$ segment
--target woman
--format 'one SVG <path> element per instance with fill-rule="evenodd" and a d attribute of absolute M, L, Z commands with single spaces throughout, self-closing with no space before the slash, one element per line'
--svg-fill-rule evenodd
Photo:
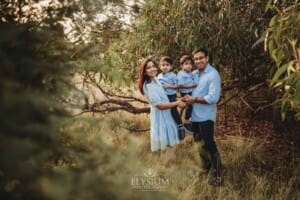
<path fill-rule="evenodd" d="M 141 93 L 146 97 L 149 102 L 151 106 L 150 118 L 151 122 L 150 134 L 151 140 L 151 150 L 156 151 L 160 149 L 163 150 L 169 147 L 173 147 L 179 143 L 178 133 L 178 129 L 177 125 L 173 119 L 171 113 L 170 109 L 177 106 L 181 107 L 185 107 L 185 103 L 179 100 L 173 102 L 169 102 L 169 100 L 162 86 L 156 78 L 157 72 L 157 65 L 153 60 L 149 58 L 142 62 L 139 69 L 138 80 L 138 87 Z M 170 162 L 171 158 L 175 156 L 175 148 L 171 148 L 170 151 L 171 155 L 167 155 L 165 162 L 166 166 Z"/>

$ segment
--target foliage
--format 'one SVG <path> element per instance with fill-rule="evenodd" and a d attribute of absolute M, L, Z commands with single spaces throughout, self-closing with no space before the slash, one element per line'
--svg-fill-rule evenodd
<path fill-rule="evenodd" d="M 39 199 L 43 196 L 38 185 L 35 184 L 38 178 L 51 172 L 51 170 L 48 165 L 63 154 L 69 152 L 60 141 L 62 138 L 59 131 L 59 127 L 61 124 L 61 119 L 69 115 L 61 104 L 60 100 L 67 96 L 70 85 L 70 79 L 74 69 L 70 66 L 69 61 L 71 54 L 71 46 L 64 41 L 63 28 L 55 21 L 63 15 L 64 8 L 47 10 L 52 14 L 56 13 L 58 16 L 51 18 L 45 18 L 42 14 L 31 12 L 27 13 L 19 10 L 29 4 L 27 1 L 1 1 L 0 44 L 0 63 L 1 67 L 0 76 L 1 93 L 0 102 L 0 108 L 1 112 L 0 117 L 1 125 L 0 134 L 0 169 L 1 173 L 0 190 L 2 199 Z"/>
<path fill-rule="evenodd" d="M 282 119 L 285 120 L 287 112 L 292 111 L 296 112 L 296 118 L 300 121 L 300 48 L 299 44 L 300 32 L 300 17 L 299 13 L 300 9 L 300 3 L 298 0 L 291 3 L 284 2 L 280 4 L 278 3 L 271 4 L 270 0 L 267 9 L 272 9 L 276 13 L 269 22 L 269 26 L 264 35 L 266 47 L 271 58 L 275 61 L 271 71 L 271 80 L 270 84 L 276 93 L 277 98 L 277 102 L 281 104 Z"/>
<path fill-rule="evenodd" d="M 202 46 L 207 48 L 211 53 L 211 61 L 219 68 L 230 68 L 232 74 L 227 78 L 232 79 L 238 78 L 241 84 L 251 85 L 265 79 L 268 65 L 268 60 L 261 48 L 262 45 L 252 46 L 267 26 L 267 21 L 270 16 L 264 12 L 266 2 L 262 1 L 217 1 L 158 1 L 154 0 L 145 2 L 133 23 L 128 32 L 123 34 L 122 40 L 115 43 L 112 47 L 113 52 L 117 52 L 121 58 L 118 66 L 122 66 L 128 72 L 132 79 L 136 79 L 137 66 L 137 62 L 144 57 L 151 56 L 158 58 L 163 55 L 169 55 L 175 59 L 175 66 L 177 66 L 179 58 L 184 54 L 190 54 L 194 49 Z"/>
<path fill-rule="evenodd" d="M 86 47 L 81 43 L 68 41 L 61 22 L 66 18 L 72 19 L 73 13 L 79 12 L 80 5 L 70 4 L 66 1 L 62 4 L 49 5 L 40 10 L 34 8 L 39 1 L 8 1 L 1 1 L 0 26 L 0 111 L 0 199 L 99 199 L 103 196 L 107 199 L 118 199 L 120 194 L 129 199 L 136 199 L 141 195 L 129 193 L 123 185 L 128 185 L 126 175 L 120 180 L 112 180 L 107 174 L 111 168 L 124 167 L 125 157 L 121 160 L 117 151 L 113 150 L 95 138 L 96 147 L 85 140 L 85 132 L 79 129 L 72 129 L 67 126 L 70 119 L 69 105 L 64 103 L 77 91 L 72 82 L 75 74 L 82 70 L 81 66 L 85 63 L 84 57 L 75 56 L 77 52 L 81 51 Z M 93 126 L 100 126 L 98 121 Z M 88 58 L 91 54 L 85 54 Z"/>

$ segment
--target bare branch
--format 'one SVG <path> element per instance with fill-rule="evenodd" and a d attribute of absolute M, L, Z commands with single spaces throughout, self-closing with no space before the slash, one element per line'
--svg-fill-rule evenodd
<path fill-rule="evenodd" d="M 250 105 L 242 96 L 240 98 L 245 105 L 252 111 L 254 111 L 254 108 L 251 106 Z"/>
<path fill-rule="evenodd" d="M 218 104 L 219 108 L 220 107 L 224 105 L 234 98 L 238 96 L 241 91 L 242 90 L 238 90 L 237 92 L 230 97 L 223 101 L 219 103 Z"/>
<path fill-rule="evenodd" d="M 140 99 L 136 97 L 130 96 L 118 95 L 112 94 L 104 90 L 100 85 L 100 84 L 97 83 L 96 80 L 89 75 L 88 76 L 89 78 L 101 92 L 106 98 L 110 99 L 111 97 L 115 98 L 114 97 L 125 99 L 127 99 L 132 101 L 136 101 L 144 104 L 148 104 L 148 102 L 144 100 Z"/>

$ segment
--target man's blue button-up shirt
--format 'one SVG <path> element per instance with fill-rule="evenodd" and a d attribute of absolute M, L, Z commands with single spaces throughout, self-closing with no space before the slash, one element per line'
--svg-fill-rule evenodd
<path fill-rule="evenodd" d="M 192 114 L 191 119 L 192 122 L 201 122 L 209 120 L 216 121 L 217 107 L 217 103 L 220 97 L 221 93 L 221 79 L 219 74 L 217 70 L 209 64 L 205 67 L 205 68 L 203 72 L 200 73 L 198 69 L 194 71 L 193 72 L 195 78 L 198 79 L 198 83 L 197 87 L 193 90 L 192 95 L 194 97 L 203 97 L 207 103 L 207 104 L 198 103 L 194 103 L 193 106 Z"/>

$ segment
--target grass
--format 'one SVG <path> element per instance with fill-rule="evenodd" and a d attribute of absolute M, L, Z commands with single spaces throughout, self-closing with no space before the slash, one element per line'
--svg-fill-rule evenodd
<path fill-rule="evenodd" d="M 117 113 L 104 116 L 93 117 L 88 115 L 76 118 L 70 127 L 68 127 L 69 131 L 81 131 L 77 139 L 75 135 L 72 140 L 79 142 L 83 134 L 85 138 L 82 142 L 87 144 L 91 149 L 100 148 L 98 142 L 103 140 L 102 152 L 106 148 L 114 149 L 110 155 L 115 159 L 110 159 L 110 163 L 103 162 L 104 157 L 96 155 L 101 153 L 101 151 L 95 151 L 94 161 L 98 165 L 98 170 L 112 181 L 118 182 L 121 176 L 124 183 L 120 188 L 126 186 L 126 193 L 127 197 L 136 197 L 136 195 L 166 195 L 172 199 L 244 199 L 248 200 L 267 199 L 281 200 L 288 199 L 300 199 L 299 183 L 299 158 L 297 154 L 285 159 L 286 163 L 278 162 L 279 155 L 268 153 L 262 138 L 247 138 L 240 136 L 232 136 L 218 137 L 216 141 L 219 149 L 224 167 L 224 185 L 219 187 L 215 187 L 208 184 L 210 176 L 199 173 L 200 160 L 198 154 L 196 146 L 193 142 L 191 136 L 188 136 L 186 142 L 179 145 L 176 154 L 176 160 L 171 166 L 167 168 L 163 166 L 163 157 L 165 152 L 158 152 L 152 153 L 150 150 L 149 132 L 135 133 L 127 130 L 126 127 L 140 129 L 149 128 L 149 120 L 147 115 L 136 116 L 122 113 L 122 119 L 120 113 Z M 142 174 L 148 169 L 152 169 L 158 176 L 170 178 L 170 182 L 164 192 L 158 191 L 147 192 L 133 190 L 130 185 L 131 177 Z"/>

